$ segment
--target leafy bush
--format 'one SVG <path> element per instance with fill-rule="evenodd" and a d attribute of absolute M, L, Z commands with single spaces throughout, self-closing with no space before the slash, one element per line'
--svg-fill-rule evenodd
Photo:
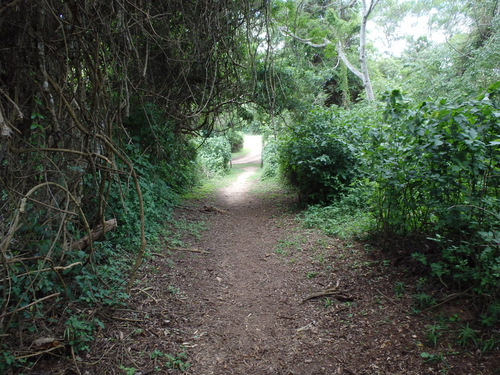
<path fill-rule="evenodd" d="M 164 119 L 162 111 L 151 103 L 144 106 L 139 106 L 132 112 L 125 125 L 131 137 L 134 145 L 128 145 L 127 154 L 135 163 L 139 157 L 141 163 L 149 164 L 154 170 L 155 175 L 162 180 L 177 193 L 181 193 L 195 182 L 197 178 L 195 164 L 196 150 L 188 138 L 176 132 L 175 124 Z"/>
<path fill-rule="evenodd" d="M 338 118 L 335 110 L 316 109 L 310 112 L 304 123 L 295 125 L 289 132 L 280 138 L 278 160 L 281 172 L 288 181 L 299 189 L 301 201 L 311 203 L 325 203 L 330 202 L 346 189 L 358 174 L 357 163 L 354 149 L 347 139 L 342 122 Z"/>
<path fill-rule="evenodd" d="M 448 279 L 462 285 L 474 285 L 478 293 L 497 293 L 500 280 L 500 218 L 498 214 L 500 202 L 500 168 L 500 108 L 498 100 L 500 93 L 500 83 L 491 87 L 488 93 L 475 100 L 470 100 L 453 103 L 443 100 L 411 106 L 397 90 L 385 96 L 387 107 L 385 113 L 387 126 L 376 135 L 380 141 L 378 148 L 366 151 L 366 157 L 370 158 L 372 177 L 377 183 L 376 200 L 377 217 L 381 231 L 399 234 L 423 234 L 429 236 L 437 243 L 441 254 L 419 254 L 418 258 L 429 264 L 434 274 L 443 280 Z"/>
<path fill-rule="evenodd" d="M 63 210 L 55 210 L 48 206 L 39 205 L 47 195 L 58 205 L 65 201 L 66 191 L 53 182 L 38 185 L 32 192 L 33 201 L 27 201 L 24 209 L 27 214 L 20 217 L 8 254 L 13 261 L 3 271 L 8 284 L 0 285 L 0 304 L 7 317 L 0 327 L 0 336 L 6 337 L 14 332 L 25 338 L 35 332 L 56 324 L 47 314 L 47 309 L 62 308 L 69 302 L 79 306 L 92 305 L 121 306 L 127 297 L 125 290 L 130 272 L 130 267 L 140 243 L 140 217 L 138 196 L 127 165 L 117 157 L 113 162 L 113 169 L 98 163 L 88 165 L 76 162 L 61 171 L 80 187 L 79 193 L 82 201 L 70 200 Z M 160 126 L 160 115 L 152 107 L 147 111 L 135 113 L 127 125 L 131 138 L 121 147 L 120 154 L 125 155 L 134 167 L 138 177 L 144 203 L 147 241 L 150 247 L 156 245 L 179 193 L 191 183 L 195 174 L 194 149 L 184 138 L 176 136 L 171 125 Z M 116 231 L 107 233 L 106 237 L 94 242 L 91 249 L 74 247 L 75 242 L 88 234 L 83 225 L 84 220 L 91 229 L 101 223 L 102 219 L 116 218 L 118 223 Z M 80 324 L 76 321 L 68 319 L 67 332 L 76 350 L 87 348 L 91 335 L 87 328 L 96 322 L 86 322 L 82 315 Z M 44 302 L 35 303 L 31 309 L 22 308 L 39 299 Z M 77 213 L 67 218 L 67 211 Z M 140 120 L 147 121 L 140 126 Z"/>
<path fill-rule="evenodd" d="M 244 140 L 244 135 L 241 131 L 229 130 L 225 135 L 225 136 L 228 140 L 231 146 L 231 152 L 234 153 L 239 151 L 243 148 Z"/>
<path fill-rule="evenodd" d="M 136 145 L 127 145 L 126 150 L 128 155 L 134 162 L 134 166 L 138 177 L 144 205 L 146 237 L 150 246 L 154 244 L 163 228 L 165 222 L 169 220 L 171 211 L 178 199 L 178 193 L 168 184 L 175 172 L 170 172 L 170 176 L 165 176 L 172 166 L 166 166 L 164 161 L 156 162 L 154 157 L 142 153 Z M 119 227 L 111 235 L 119 245 L 129 249 L 137 249 L 140 241 L 140 232 L 139 201 L 131 176 L 126 176 L 118 181 L 120 188 L 111 190 L 108 200 L 109 208 L 109 215 L 117 219 Z"/>
<path fill-rule="evenodd" d="M 262 178 L 271 178 L 277 176 L 279 167 L 278 162 L 278 142 L 273 138 L 267 141 L 263 147 L 262 156 L 263 165 Z"/>
<path fill-rule="evenodd" d="M 207 177 L 213 177 L 221 175 L 227 172 L 229 168 L 229 163 L 231 159 L 231 145 L 227 138 L 222 136 L 214 136 L 216 137 L 205 138 L 202 143 L 198 151 L 198 159 L 201 166 L 203 175 Z"/>

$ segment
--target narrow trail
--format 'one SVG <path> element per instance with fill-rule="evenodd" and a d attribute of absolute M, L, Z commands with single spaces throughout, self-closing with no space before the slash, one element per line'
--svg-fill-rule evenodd
<path fill-rule="evenodd" d="M 273 253 L 282 236 L 285 223 L 276 219 L 290 203 L 286 197 L 265 198 L 251 191 L 255 183 L 252 177 L 258 169 L 257 165 L 243 166 L 243 171 L 232 185 L 219 191 L 212 204 L 225 213 L 212 216 L 210 223 L 210 232 L 196 245 L 211 252 L 209 257 L 198 257 L 190 263 L 189 275 L 183 274 L 185 278 L 190 280 L 191 287 L 185 291 L 198 306 L 197 312 L 191 317 L 194 327 L 193 336 L 197 336 L 193 366 L 188 372 L 194 374 L 319 374 L 334 373 L 322 360 L 313 362 L 313 358 L 323 354 L 317 348 L 318 344 L 306 339 L 296 331 L 311 322 L 301 310 L 295 275 L 291 273 L 290 267 Z M 254 156 L 240 159 L 240 163 L 251 161 L 259 163 Z M 302 292 L 307 293 L 305 284 Z"/>

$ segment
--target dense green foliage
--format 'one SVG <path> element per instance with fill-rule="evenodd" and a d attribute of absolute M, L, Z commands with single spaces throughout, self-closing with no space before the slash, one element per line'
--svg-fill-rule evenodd
<path fill-rule="evenodd" d="M 489 92 L 478 99 L 455 102 L 444 100 L 422 103 L 416 106 L 405 103 L 400 93 L 396 91 L 387 96 L 387 107 L 385 111 L 386 127 L 379 132 L 372 133 L 380 142 L 379 147 L 367 151 L 373 180 L 377 183 L 375 208 L 380 231 L 402 234 L 423 234 L 431 237 L 437 242 L 439 254 L 417 255 L 423 262 L 430 263 L 433 273 L 443 279 L 450 278 L 459 284 L 474 285 L 479 293 L 493 293 L 500 283 L 499 220 L 498 213 L 500 201 L 500 181 L 498 177 L 500 157 L 498 137 L 500 133 L 500 83 L 490 88 Z"/>
<path fill-rule="evenodd" d="M 233 129 L 231 129 L 231 131 L 225 133 L 225 136 L 228 140 L 230 144 L 231 148 L 231 153 L 235 153 L 240 151 L 243 147 L 244 141 L 244 135 L 241 131 L 237 131 Z"/>
<path fill-rule="evenodd" d="M 262 176 L 265 180 L 265 178 L 272 178 L 278 176 L 278 170 L 279 166 L 278 161 L 278 142 L 273 138 L 269 138 L 265 143 L 263 148 L 262 155 L 262 161 L 263 167 Z"/>
<path fill-rule="evenodd" d="M 214 136 L 202 140 L 202 142 L 198 151 L 198 157 L 203 175 L 206 177 L 214 177 L 219 176 L 228 171 L 231 158 L 231 145 L 229 140 L 223 136 Z"/>
<path fill-rule="evenodd" d="M 447 43 L 438 43 L 429 35 L 406 36 L 406 48 L 399 54 L 378 54 L 373 44 L 368 44 L 370 73 L 376 91 L 384 93 L 376 104 L 352 104 L 356 97 L 348 88 L 353 86 L 343 72 L 347 71 L 331 41 L 346 42 L 346 56 L 353 58 L 360 25 L 358 2 L 340 1 L 335 4 L 312 1 L 277 1 L 273 10 L 279 32 L 272 35 L 279 51 L 274 65 L 280 72 L 283 66 L 300 67 L 300 77 L 293 69 L 289 70 L 294 92 L 289 89 L 290 83 L 276 87 L 278 99 L 282 95 L 299 103 L 296 107 L 285 107 L 271 123 L 276 142 L 269 142 L 264 152 L 265 175 L 271 176 L 279 169 L 283 177 L 298 188 L 302 201 L 322 204 L 309 207 L 303 217 L 307 225 L 320 227 L 329 234 L 343 235 L 369 231 L 380 238 L 411 239 L 413 258 L 424 264 L 432 275 L 446 285 L 474 292 L 488 301 L 490 308 L 483 310 L 483 322 L 489 324 L 498 318 L 498 287 L 500 283 L 498 166 L 499 162 L 499 101 L 500 57 L 498 53 L 500 9 L 496 0 L 467 1 L 387 2 L 376 7 L 372 20 L 391 42 L 404 37 L 400 25 L 415 16 L 421 22 L 428 22 L 431 29 L 447 36 Z M 310 86 L 303 88 L 304 78 Z"/>
<path fill-rule="evenodd" d="M 428 266 L 431 273 L 447 285 L 454 285 L 463 289 L 470 288 L 480 295 L 495 300 L 500 282 L 500 181 L 498 177 L 500 161 L 500 83 L 496 83 L 478 98 L 453 101 L 444 99 L 411 104 L 397 91 L 384 95 L 382 104 L 377 107 L 357 106 L 348 111 L 336 108 L 311 111 L 306 121 L 297 125 L 281 138 L 278 157 L 282 174 L 301 191 L 307 201 L 329 203 L 326 207 L 313 206 L 304 215 L 305 224 L 322 228 L 329 234 L 342 235 L 370 230 L 388 237 L 412 237 L 428 243 L 412 254 L 414 258 Z M 484 315 L 484 323 L 496 319 L 497 310 Z"/>
<path fill-rule="evenodd" d="M 336 121 L 336 114 L 332 111 L 318 109 L 311 112 L 305 121 L 297 125 L 281 137 L 278 152 L 281 171 L 290 183 L 298 187 L 302 200 L 306 202 L 319 202 L 326 203 L 331 201 L 346 189 L 357 174 L 357 167 L 354 152 L 347 140 L 348 135 L 343 123 Z"/>

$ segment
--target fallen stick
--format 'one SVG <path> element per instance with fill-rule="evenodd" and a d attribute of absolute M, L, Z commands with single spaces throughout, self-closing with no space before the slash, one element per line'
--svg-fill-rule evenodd
<path fill-rule="evenodd" d="M 308 296 L 304 299 L 302 300 L 301 305 L 309 300 L 316 298 L 329 296 L 334 298 L 342 302 L 350 302 L 354 300 L 354 297 L 345 294 L 345 292 L 337 291 L 337 287 L 332 287 L 334 288 L 326 289 L 326 290 L 314 293 Z"/>
<path fill-rule="evenodd" d="M 210 254 L 210 252 L 203 250 L 192 248 L 171 247 L 170 247 L 167 247 L 168 250 L 181 251 L 185 251 L 199 253 L 206 254 Z"/>
<path fill-rule="evenodd" d="M 65 348 L 65 345 L 60 344 L 60 345 L 55 346 L 46 350 L 35 352 L 28 354 L 15 357 L 15 360 L 19 360 L 29 358 L 35 356 L 37 356 L 48 353 L 60 348 Z"/>
<path fill-rule="evenodd" d="M 158 303 L 160 301 L 154 297 L 150 294 L 146 292 L 147 287 L 146 289 L 141 289 L 135 288 L 140 292 L 141 292 L 145 294 L 151 298 L 156 302 L 154 303 Z"/>
<path fill-rule="evenodd" d="M 74 250 L 82 250 L 89 246 L 93 242 L 100 238 L 106 233 L 117 228 L 117 222 L 116 218 L 104 221 L 104 229 L 101 224 L 92 230 L 91 234 L 84 237 L 76 242 L 72 244 L 71 248 Z"/>
<path fill-rule="evenodd" d="M 17 313 L 31 307 L 32 306 L 38 303 L 45 301 L 45 300 L 59 296 L 61 293 L 58 292 L 44 297 L 37 300 L 29 304 L 22 307 L 16 309 L 12 311 L 7 312 L 0 316 L 0 319 L 12 314 Z"/>

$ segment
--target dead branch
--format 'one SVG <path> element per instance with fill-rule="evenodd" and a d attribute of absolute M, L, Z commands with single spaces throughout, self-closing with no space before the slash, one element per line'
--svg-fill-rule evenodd
<path fill-rule="evenodd" d="M 302 300 L 301 304 L 302 304 L 312 299 L 323 297 L 331 297 L 341 302 L 349 302 L 354 301 L 355 298 L 342 291 L 337 291 L 337 286 L 331 288 L 311 294 Z"/>
<path fill-rule="evenodd" d="M 11 311 L 7 312 L 0 316 L 0 320 L 1 319 L 5 317 L 19 312 L 31 307 L 32 306 L 39 303 L 44 301 L 48 299 L 56 297 L 60 295 L 60 292 L 49 295 L 39 299 L 29 304 Z"/>
<path fill-rule="evenodd" d="M 421 314 L 434 309 L 455 299 L 466 297 L 473 297 L 473 295 L 469 293 L 468 292 L 473 288 L 471 287 L 469 288 L 463 292 L 455 293 L 453 293 L 443 298 L 442 298 L 440 302 L 425 309 L 420 311 L 419 314 Z"/>
<path fill-rule="evenodd" d="M 62 271 L 67 270 L 73 267 L 78 265 L 82 265 L 82 263 L 80 262 L 76 262 L 66 266 L 59 266 L 34 270 L 16 275 L 17 278 L 37 273 L 47 272 L 52 270 L 53 271 Z M 11 277 L 7 277 L 5 278 L 0 280 L 1 283 L 5 280 L 10 280 L 13 278 Z M 15 261 L 10 261 L 9 259 L 9 263 L 15 263 Z M 38 259 L 44 259 L 44 257 L 38 257 Z M 31 258 L 27 260 L 32 260 L 36 258 Z"/>
<path fill-rule="evenodd" d="M 64 348 L 66 346 L 61 344 L 42 351 L 35 352 L 28 354 L 20 356 L 15 357 L 16 362 L 18 360 L 19 360 L 28 358 L 36 356 L 39 356 L 44 354 L 49 353 L 60 348 Z"/>
<path fill-rule="evenodd" d="M 73 201 L 81 215 L 82 220 L 86 230 L 90 235 L 91 233 L 90 228 L 87 221 L 85 216 L 78 202 L 78 201 L 74 195 L 70 193 L 68 189 L 61 185 L 53 182 L 45 182 L 35 186 L 29 191 L 25 195 L 21 200 L 18 210 L 17 210 L 12 224 L 8 231 L 7 235 L 4 239 L 0 244 L 0 248 L 3 258 L 3 259 L 7 259 L 6 253 L 10 243 L 15 233 L 19 228 L 18 224 L 21 216 L 25 214 L 27 201 L 31 195 L 35 193 L 39 189 L 46 186 L 54 186 L 60 189 L 66 193 L 69 199 Z M 91 247 L 91 242 L 89 244 Z"/>
<path fill-rule="evenodd" d="M 177 251 L 183 251 L 199 253 L 204 254 L 211 254 L 211 253 L 207 251 L 194 248 L 190 248 L 172 247 L 167 247 L 168 250 Z"/>
<path fill-rule="evenodd" d="M 91 242 L 93 242 L 99 239 L 106 233 L 117 228 L 117 222 L 116 218 L 104 221 L 104 227 L 100 224 L 95 228 L 91 232 L 91 234 L 84 237 L 76 242 L 72 244 L 71 249 L 76 250 L 82 250 L 89 246 Z"/>
<path fill-rule="evenodd" d="M 137 290 L 142 293 L 146 295 L 152 299 L 153 299 L 155 303 L 158 303 L 159 301 L 158 299 L 154 297 L 149 293 L 146 290 L 149 288 L 142 289 L 138 288 L 134 288 L 134 290 Z"/>
<path fill-rule="evenodd" d="M 380 291 L 381 290 L 375 289 L 377 292 L 378 293 L 383 297 L 393 304 L 398 307 L 403 311 L 407 312 L 408 311 L 395 301 Z"/>

